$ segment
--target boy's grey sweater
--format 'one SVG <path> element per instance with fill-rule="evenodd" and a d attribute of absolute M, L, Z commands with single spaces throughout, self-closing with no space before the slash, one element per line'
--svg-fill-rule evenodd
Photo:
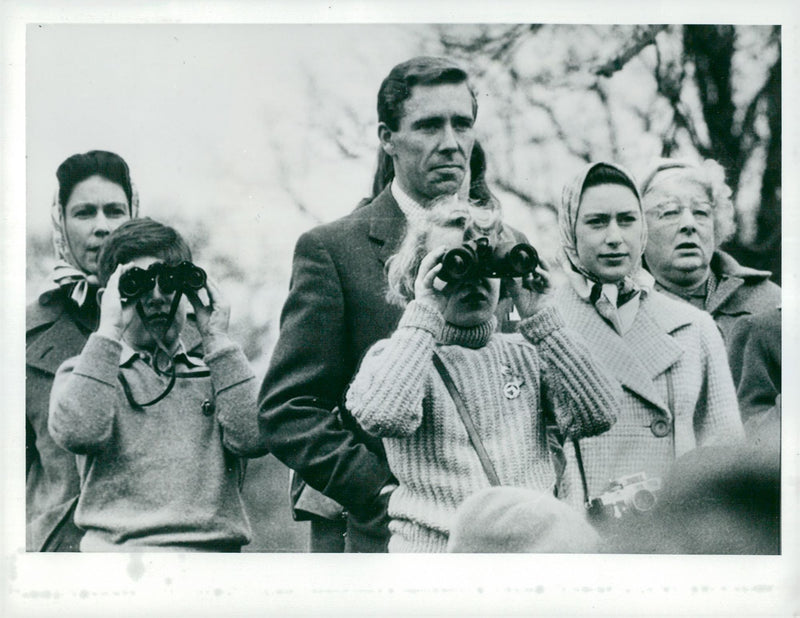
<path fill-rule="evenodd" d="M 123 346 L 114 340 L 92 333 L 80 356 L 64 361 L 57 373 L 51 395 L 49 429 L 56 443 L 79 455 L 82 489 L 75 516 L 76 524 L 88 531 L 81 546 L 82 550 L 189 549 L 221 545 L 235 548 L 249 542 L 251 532 L 238 487 L 240 465 L 237 456 L 259 456 L 265 453 L 258 431 L 255 377 L 240 348 L 223 334 L 204 338 L 205 361 L 210 371 L 189 371 L 181 376 L 184 367 L 178 366 L 179 377 L 170 393 L 156 405 L 134 410 L 126 396 L 118 376 L 124 376 L 136 402 L 146 402 L 164 390 L 170 377 L 158 374 L 137 354 L 120 364 Z M 205 400 L 214 402 L 214 409 L 202 408 Z"/>

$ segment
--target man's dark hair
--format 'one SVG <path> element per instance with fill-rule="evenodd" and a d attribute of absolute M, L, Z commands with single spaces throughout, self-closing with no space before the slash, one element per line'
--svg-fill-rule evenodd
<path fill-rule="evenodd" d="M 638 196 L 638 190 L 633 181 L 625 174 L 621 171 L 611 166 L 600 163 L 591 168 L 585 179 L 581 190 L 581 194 L 591 187 L 600 185 L 611 184 L 618 184 L 630 188 L 634 194 Z"/>
<path fill-rule="evenodd" d="M 110 234 L 103 245 L 98 260 L 98 276 L 101 286 L 105 286 L 117 266 L 141 257 L 155 257 L 167 264 L 174 265 L 186 260 L 192 261 L 191 250 L 181 236 L 175 229 L 145 217 L 127 221 Z"/>
<path fill-rule="evenodd" d="M 97 175 L 117 184 L 122 188 L 126 196 L 130 208 L 133 192 L 129 168 L 126 162 L 118 155 L 109 151 L 94 150 L 83 154 L 75 154 L 66 159 L 57 169 L 56 174 L 59 184 L 59 203 L 65 207 L 76 185 L 90 177 Z"/>
<path fill-rule="evenodd" d="M 404 113 L 403 104 L 411 95 L 413 87 L 419 85 L 429 86 L 433 85 L 466 83 L 472 97 L 473 119 L 477 116 L 478 106 L 476 96 L 469 83 L 467 74 L 463 69 L 453 62 L 444 58 L 436 57 L 415 57 L 394 67 L 383 81 L 378 92 L 377 104 L 378 120 L 384 123 L 393 131 L 398 130 L 400 120 Z"/>

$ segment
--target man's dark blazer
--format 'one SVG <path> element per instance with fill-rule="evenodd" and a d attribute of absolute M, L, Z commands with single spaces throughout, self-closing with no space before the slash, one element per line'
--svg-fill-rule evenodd
<path fill-rule="evenodd" d="M 390 335 L 398 322 L 403 310 L 386 302 L 385 261 L 396 250 L 405 232 L 405 218 L 391 194 L 390 185 L 375 198 L 339 220 L 315 228 L 301 236 L 296 244 L 289 293 L 281 315 L 280 334 L 259 397 L 261 423 L 270 452 L 299 474 L 309 485 L 343 505 L 349 512 L 368 516 L 381 488 L 392 478 L 380 440 L 364 435 L 344 426 L 335 412 L 362 356 L 373 343 Z"/>

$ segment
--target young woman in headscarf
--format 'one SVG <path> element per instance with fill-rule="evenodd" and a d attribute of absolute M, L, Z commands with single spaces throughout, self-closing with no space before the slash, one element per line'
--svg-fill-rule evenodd
<path fill-rule="evenodd" d="M 601 365 L 624 387 L 617 422 L 610 430 L 598 436 L 565 443 L 566 468 L 560 489 L 574 504 L 587 503 L 609 491 L 602 513 L 611 514 L 616 500 L 629 500 L 616 506 L 616 516 L 626 509 L 649 508 L 649 502 L 631 504 L 644 473 L 649 480 L 664 477 L 676 457 L 699 446 L 739 441 L 744 436 L 722 338 L 709 314 L 653 290 L 653 277 L 640 266 L 647 235 L 639 192 L 631 175 L 618 165 L 600 162 L 587 165 L 564 190 L 559 218 L 563 265 L 569 283 L 555 293 L 554 304 L 559 307 L 566 323 L 582 334 Z"/>
<path fill-rule="evenodd" d="M 72 521 L 73 507 L 79 493 L 79 480 L 74 455 L 56 445 L 47 430 L 49 396 L 56 369 L 65 359 L 79 354 L 89 335 L 97 326 L 99 313 L 96 295 L 98 287 L 97 272 L 99 251 L 107 236 L 122 223 L 138 215 L 138 200 L 126 162 L 116 154 L 104 151 L 91 151 L 66 158 L 56 172 L 59 186 L 51 208 L 53 243 L 57 261 L 45 289 L 26 310 L 26 544 L 28 551 L 77 551 L 81 534 Z"/>

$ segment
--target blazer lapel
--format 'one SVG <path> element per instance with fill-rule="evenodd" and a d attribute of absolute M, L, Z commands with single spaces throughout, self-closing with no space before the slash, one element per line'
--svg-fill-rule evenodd
<path fill-rule="evenodd" d="M 375 199 L 371 205 L 365 206 L 373 211 L 369 214 L 369 238 L 375 249 L 379 260 L 383 266 L 389 257 L 397 250 L 397 246 L 405 232 L 405 217 L 391 194 L 391 183 Z"/>

